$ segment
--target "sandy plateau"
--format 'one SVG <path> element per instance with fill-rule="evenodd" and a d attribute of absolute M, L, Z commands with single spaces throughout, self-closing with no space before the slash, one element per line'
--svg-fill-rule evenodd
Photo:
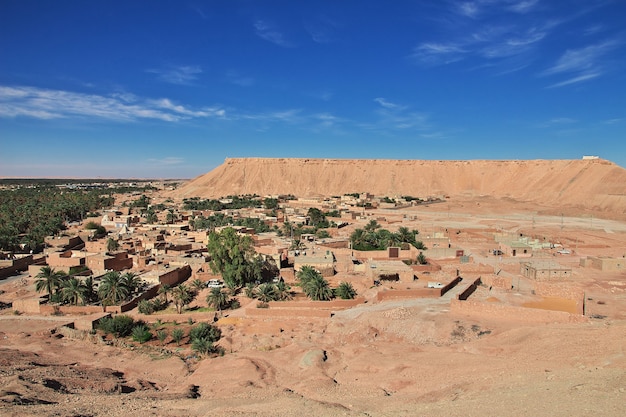
<path fill-rule="evenodd" d="M 226 355 L 197 361 L 163 353 L 159 341 L 131 348 L 85 341 L 56 329 L 68 317 L 28 317 L 4 309 L 0 315 L 0 414 L 6 416 L 292 416 L 296 415 L 331 416 L 626 416 L 626 273 L 579 267 L 580 259 L 589 256 L 626 257 L 626 222 L 585 215 L 552 215 L 561 209 L 553 204 L 539 209 L 536 203 L 484 197 L 458 196 L 439 204 L 402 209 L 416 220 L 401 225 L 419 229 L 423 238 L 430 230 L 459 230 L 450 234 L 454 244 L 473 256 L 475 263 L 501 269 L 518 281 L 517 290 L 507 291 L 481 286 L 472 297 L 485 302 L 515 304 L 542 302 L 549 308 L 550 300 L 539 300 L 524 289 L 531 285 L 519 276 L 519 259 L 497 258 L 489 253 L 494 242 L 482 238 L 484 232 L 502 230 L 543 237 L 572 249 L 570 254 L 549 253 L 551 258 L 573 269 L 566 283 L 585 290 L 586 322 L 533 322 L 495 315 L 464 315 L 451 312 L 451 302 L 458 288 L 437 299 L 376 300 L 376 289 L 365 283 L 354 285 L 368 303 L 337 312 L 331 318 L 247 318 L 244 307 L 257 303 L 242 297 L 242 309 L 227 312 L 217 323 L 224 335 L 219 344 L 226 349 Z M 35 291 L 33 278 L 0 283 L 0 301 L 6 303 Z M 210 319 L 196 315 L 196 321 Z"/>

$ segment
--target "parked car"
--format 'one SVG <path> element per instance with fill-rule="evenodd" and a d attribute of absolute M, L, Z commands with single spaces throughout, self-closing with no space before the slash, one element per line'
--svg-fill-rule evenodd
<path fill-rule="evenodd" d="M 207 287 L 210 288 L 222 288 L 224 285 L 225 284 L 221 281 L 216 279 L 212 279 L 207 282 Z"/>

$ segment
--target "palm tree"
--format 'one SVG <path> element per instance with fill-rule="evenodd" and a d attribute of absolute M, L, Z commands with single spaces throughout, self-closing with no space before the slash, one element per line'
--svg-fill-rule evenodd
<path fill-rule="evenodd" d="M 94 277 L 90 276 L 85 279 L 84 283 L 85 291 L 85 302 L 88 303 L 93 302 L 97 300 L 97 294 L 94 289 L 94 285 L 93 278 Z"/>
<path fill-rule="evenodd" d="M 127 288 L 129 296 L 133 294 L 135 291 L 141 287 L 142 281 L 135 273 L 129 272 L 125 272 L 121 277 L 122 284 Z"/>
<path fill-rule="evenodd" d="M 301 269 L 296 273 L 296 277 L 300 280 L 301 284 L 303 284 L 318 274 L 319 274 L 312 266 L 308 265 L 305 265 L 301 267 Z"/>
<path fill-rule="evenodd" d="M 37 292 L 41 292 L 45 290 L 48 294 L 50 296 L 59 289 L 65 275 L 65 273 L 58 271 L 54 271 L 54 269 L 48 266 L 44 266 L 36 276 L 37 279 L 35 283 Z"/>
<path fill-rule="evenodd" d="M 327 301 L 331 300 L 333 296 L 333 292 L 328 283 L 319 273 L 316 276 L 306 282 L 303 287 L 304 292 L 306 293 L 308 297 L 315 301 Z"/>
<path fill-rule="evenodd" d="M 168 295 L 171 291 L 172 289 L 170 285 L 166 284 L 162 284 L 159 288 L 158 293 L 160 295 L 162 295 L 164 304 L 167 304 L 168 302 Z"/>
<path fill-rule="evenodd" d="M 229 298 L 227 294 L 220 289 L 222 288 L 212 288 L 210 294 L 206 297 L 206 301 L 209 307 L 214 307 L 219 313 L 223 307 L 227 306 L 229 302 Z"/>
<path fill-rule="evenodd" d="M 180 284 L 172 290 L 174 303 L 178 314 L 182 314 L 182 311 L 185 305 L 189 304 L 193 298 L 188 288 L 185 284 Z"/>
<path fill-rule="evenodd" d="M 261 302 L 265 303 L 276 300 L 276 287 L 272 284 L 264 283 L 259 285 L 256 289 L 256 298 Z"/>
<path fill-rule="evenodd" d="M 370 220 L 366 226 L 364 228 L 366 232 L 373 232 L 378 229 L 381 228 L 380 224 L 378 224 L 376 220 Z"/>
<path fill-rule="evenodd" d="M 199 279 L 194 279 L 191 284 L 192 288 L 198 293 L 206 287 L 206 284 L 202 281 Z"/>
<path fill-rule="evenodd" d="M 280 280 L 275 286 L 276 290 L 276 298 L 281 301 L 285 301 L 293 299 L 290 291 L 290 287 L 286 285 L 284 281 Z"/>
<path fill-rule="evenodd" d="M 403 226 L 398 229 L 397 233 L 402 243 L 406 243 L 413 244 L 415 241 L 415 236 L 419 233 L 415 230 L 411 231 L 406 227 Z"/>
<path fill-rule="evenodd" d="M 86 292 L 87 288 L 83 282 L 74 277 L 73 277 L 63 282 L 61 289 L 61 295 L 64 301 L 69 301 L 71 305 L 78 305 L 79 299 L 84 305 L 86 298 Z"/>
<path fill-rule="evenodd" d="M 356 292 L 353 287 L 351 283 L 347 282 L 341 282 L 335 291 L 336 294 L 339 298 L 344 299 L 354 299 L 357 293 Z"/>
<path fill-rule="evenodd" d="M 115 271 L 111 271 L 104 275 L 99 287 L 98 292 L 99 298 L 108 305 L 114 305 L 127 298 L 129 294 L 128 288 L 125 285 L 119 272 Z"/>

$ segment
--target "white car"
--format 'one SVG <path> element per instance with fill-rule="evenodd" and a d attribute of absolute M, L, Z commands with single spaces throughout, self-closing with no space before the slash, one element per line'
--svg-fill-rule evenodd
<path fill-rule="evenodd" d="M 224 285 L 222 281 L 216 279 L 212 279 L 207 282 L 207 287 L 210 288 L 222 288 Z"/>

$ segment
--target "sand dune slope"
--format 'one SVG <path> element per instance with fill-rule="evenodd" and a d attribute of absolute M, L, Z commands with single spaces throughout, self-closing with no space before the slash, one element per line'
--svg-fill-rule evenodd
<path fill-rule="evenodd" d="M 600 159 L 578 160 L 460 161 L 390 160 L 285 159 L 272 158 L 230 158 L 217 168 L 186 183 L 175 192 L 177 197 L 218 197 L 235 194 L 294 194 L 298 196 L 328 196 L 356 192 L 368 192 L 381 196 L 411 195 L 418 197 L 436 196 L 467 197 L 489 196 L 536 203 L 549 206 L 574 207 L 618 213 L 626 213 L 626 170 L 612 162 Z"/>

